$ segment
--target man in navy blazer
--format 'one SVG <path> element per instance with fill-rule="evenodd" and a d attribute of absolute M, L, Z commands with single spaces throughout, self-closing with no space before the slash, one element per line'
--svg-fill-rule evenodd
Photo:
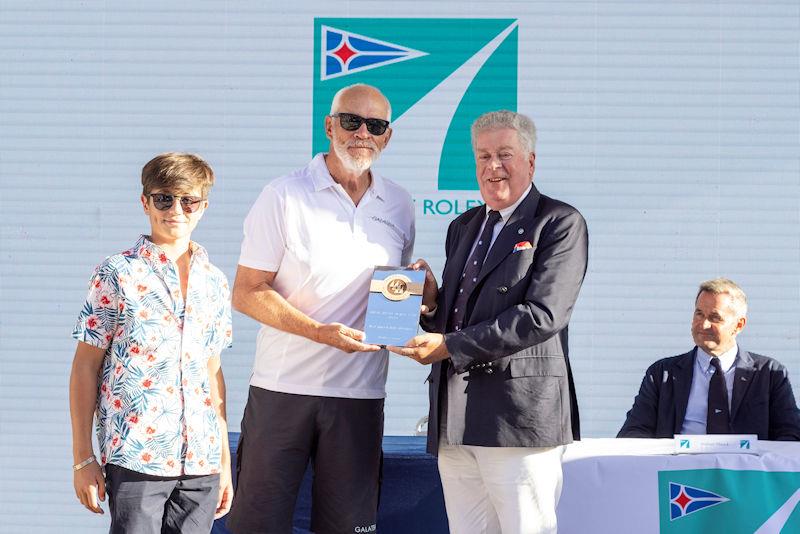
<path fill-rule="evenodd" d="M 648 368 L 637 396 L 618 437 L 669 438 L 676 434 L 700 434 L 713 433 L 756 434 L 762 440 L 800 440 L 800 416 L 786 368 L 774 359 L 745 351 L 737 346 L 736 337 L 746 325 L 747 302 L 744 292 L 732 281 L 720 278 L 702 283 L 698 291 L 691 331 L 696 347 L 687 353 L 657 361 Z M 713 391 L 714 374 L 724 374 L 722 406 L 714 408 Z M 712 420 L 721 416 L 721 427 L 717 430 L 711 427 Z M 714 359 L 719 361 L 719 370 L 715 369 Z"/>
<path fill-rule="evenodd" d="M 423 303 L 431 311 L 423 314 L 422 327 L 429 332 L 412 338 L 405 347 L 389 348 L 425 364 L 431 363 L 428 451 L 437 455 L 451 533 L 556 532 L 555 508 L 560 494 L 562 446 L 579 437 L 577 405 L 568 357 L 567 326 L 586 271 L 588 238 L 585 220 L 575 208 L 540 193 L 533 184 L 535 129 L 529 117 L 509 111 L 482 114 L 471 127 L 479 188 L 486 205 L 466 211 L 449 225 L 446 241 L 446 261 L 440 290 L 426 262 L 419 260 L 413 267 L 427 269 Z"/>

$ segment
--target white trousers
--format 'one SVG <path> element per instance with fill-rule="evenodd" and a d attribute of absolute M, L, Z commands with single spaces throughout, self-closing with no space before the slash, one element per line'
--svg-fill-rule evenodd
<path fill-rule="evenodd" d="M 557 532 L 556 507 L 561 493 L 562 479 L 561 462 L 564 446 L 540 448 L 457 446 L 441 445 L 438 454 L 438 464 L 451 534 L 524 534 L 553 533 Z"/>

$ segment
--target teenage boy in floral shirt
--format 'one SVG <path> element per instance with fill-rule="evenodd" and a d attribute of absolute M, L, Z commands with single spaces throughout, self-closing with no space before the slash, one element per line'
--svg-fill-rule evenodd
<path fill-rule="evenodd" d="M 89 293 L 72 336 L 78 340 L 70 380 L 70 406 L 72 419 L 75 493 L 82 504 L 92 512 L 103 514 L 99 504 L 108 492 L 112 533 L 209 533 L 214 519 L 228 512 L 233 496 L 225 408 L 225 388 L 219 353 L 232 342 L 229 288 L 225 275 L 210 263 L 205 249 L 189 239 L 208 206 L 207 195 L 214 181 L 213 171 L 203 159 L 193 154 L 165 153 L 148 162 L 142 170 L 142 205 L 151 225 L 150 235 L 140 237 L 131 249 L 109 257 L 98 266 L 90 282 Z M 94 414 L 97 418 L 98 459 L 92 447 L 91 429 Z"/>

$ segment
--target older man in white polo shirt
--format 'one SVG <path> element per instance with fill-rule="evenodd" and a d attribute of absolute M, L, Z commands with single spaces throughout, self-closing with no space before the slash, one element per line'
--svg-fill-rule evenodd
<path fill-rule="evenodd" d="M 238 451 L 238 484 L 227 527 L 235 533 L 290 533 L 296 496 L 309 460 L 314 468 L 312 530 L 318 533 L 375 531 L 383 423 L 383 402 L 388 364 L 387 352 L 362 342 L 369 283 L 375 265 L 405 265 L 410 261 L 414 240 L 414 212 L 411 197 L 403 188 L 369 170 L 391 137 L 389 101 L 375 87 L 359 84 L 341 89 L 335 96 L 324 126 L 331 146 L 327 154 L 317 154 L 307 167 L 270 182 L 263 190 L 244 222 L 244 237 L 233 294 L 233 307 L 264 324 L 258 335 L 255 362 Z"/>

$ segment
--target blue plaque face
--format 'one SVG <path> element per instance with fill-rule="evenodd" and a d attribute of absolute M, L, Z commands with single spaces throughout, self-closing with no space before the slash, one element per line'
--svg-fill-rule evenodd
<path fill-rule="evenodd" d="M 425 274 L 424 270 L 413 270 L 394 267 L 379 266 L 375 268 L 371 282 L 365 324 L 366 344 L 404 346 L 408 340 L 417 335 Z"/>

